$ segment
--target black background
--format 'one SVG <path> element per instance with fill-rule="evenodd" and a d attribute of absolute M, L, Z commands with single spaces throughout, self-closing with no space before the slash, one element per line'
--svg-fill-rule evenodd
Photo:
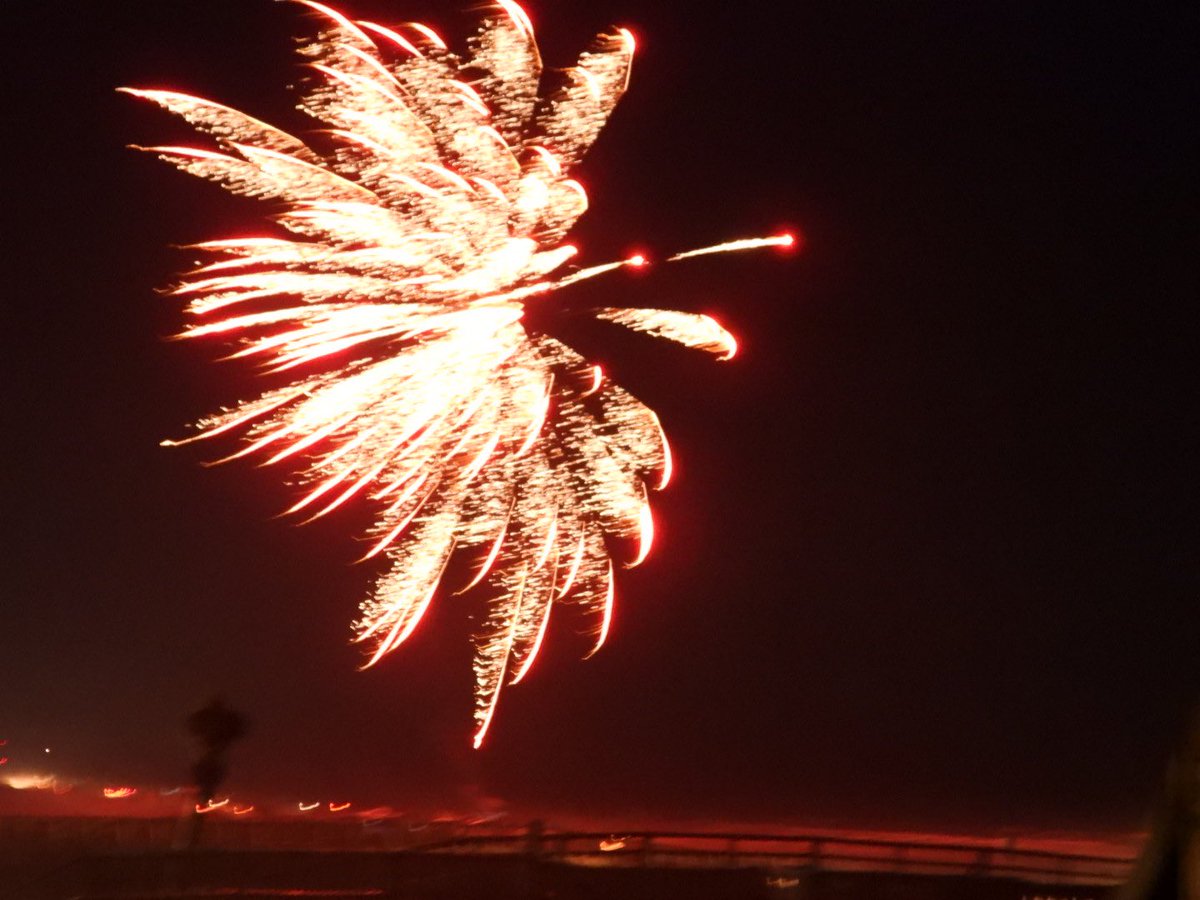
<path fill-rule="evenodd" d="M 645 567 L 621 575 L 611 642 L 585 663 L 584 622 L 556 618 L 537 669 L 504 697 L 484 750 L 470 750 L 470 599 L 443 597 L 408 646 L 365 674 L 348 628 L 375 570 L 351 565 L 366 512 L 351 510 L 302 529 L 272 518 L 294 495 L 274 471 L 198 465 L 212 454 L 156 446 L 204 413 L 257 391 L 248 369 L 210 362 L 221 348 L 164 341 L 182 322 L 178 302 L 156 295 L 191 259 L 169 245 L 262 230 L 263 209 L 125 148 L 128 143 L 204 142 L 152 106 L 113 92 L 118 85 L 173 88 L 218 100 L 294 131 L 309 127 L 292 108 L 293 37 L 312 31 L 303 7 L 252 0 L 176 3 L 24 3 L 6 13 L 4 471 L 0 727 L 17 763 L 23 748 L 52 746 L 61 771 L 141 783 L 178 782 L 186 764 L 181 718 L 219 689 L 254 721 L 253 734 L 236 753 L 236 789 L 456 808 L 499 803 L 552 815 L 944 827 L 1128 828 L 1138 825 L 1200 683 L 1192 511 L 1196 271 L 1194 13 L 1154 4 L 796 2 L 715 6 L 626 0 L 529 4 L 548 64 L 568 65 L 597 30 L 628 24 L 640 40 L 631 89 L 579 172 L 593 203 L 572 237 L 590 263 L 644 249 L 654 254 L 791 227 L 804 236 L 803 252 L 714 257 L 592 283 L 564 303 L 677 307 L 714 313 L 741 339 L 742 352 L 729 364 L 610 327 L 564 322 L 565 333 L 660 413 L 678 457 L 678 479 L 655 503 L 660 542 Z M 347 11 L 386 22 L 416 19 L 463 38 L 473 18 L 447 4 L 354 0 Z"/>

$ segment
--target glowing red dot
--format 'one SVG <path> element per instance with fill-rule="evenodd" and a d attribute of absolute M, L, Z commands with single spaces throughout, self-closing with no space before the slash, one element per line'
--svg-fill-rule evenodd
<path fill-rule="evenodd" d="M 804 244 L 804 239 L 803 235 L 792 231 L 784 231 L 774 236 L 771 240 L 779 253 L 787 255 L 798 252 Z"/>

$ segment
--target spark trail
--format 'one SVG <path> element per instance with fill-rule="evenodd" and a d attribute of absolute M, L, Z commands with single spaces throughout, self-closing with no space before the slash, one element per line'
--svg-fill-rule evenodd
<path fill-rule="evenodd" d="M 180 338 L 220 337 L 236 342 L 234 357 L 257 361 L 264 373 L 289 373 L 295 380 L 201 420 L 195 434 L 173 445 L 239 432 L 244 444 L 227 459 L 259 455 L 265 465 L 299 461 L 306 491 L 288 511 L 314 520 L 352 501 L 368 501 L 376 511 L 366 558 L 384 556 L 388 563 L 354 625 L 355 639 L 369 645 L 368 667 L 411 637 L 434 598 L 452 554 L 465 551 L 479 561 L 467 588 L 488 580 L 496 592 L 475 656 L 475 746 L 487 733 L 503 685 L 526 677 L 541 646 L 553 604 L 576 603 L 596 622 L 595 652 L 609 634 L 615 601 L 611 546 L 635 546 L 629 566 L 645 560 L 654 533 L 647 491 L 667 486 L 672 458 L 657 415 L 559 340 L 523 328 L 523 301 L 643 260 L 641 256 L 586 268 L 564 268 L 577 252 L 562 240 L 587 206 L 587 192 L 569 173 L 585 154 L 627 86 L 635 40 L 626 29 L 603 35 L 541 95 L 542 64 L 527 14 L 510 0 L 491 7 L 459 56 L 429 27 L 355 21 L 320 3 L 298 0 L 317 14 L 321 30 L 298 48 L 310 74 L 299 105 L 323 130 L 308 142 L 225 105 L 169 90 L 121 89 L 180 116 L 215 142 L 215 147 L 143 147 L 185 172 L 216 182 L 233 193 L 271 202 L 282 236 L 230 238 L 195 245 L 210 258 L 174 289 L 193 319 Z M 598 317 L 728 358 L 737 348 L 733 337 L 711 317 L 671 310 L 602 309 Z M 791 243 L 783 236 L 735 241 L 673 257 Z"/>

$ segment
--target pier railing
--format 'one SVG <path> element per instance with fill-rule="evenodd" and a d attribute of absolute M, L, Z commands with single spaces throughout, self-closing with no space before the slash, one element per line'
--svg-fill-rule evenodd
<path fill-rule="evenodd" d="M 937 840 L 900 840 L 821 835 L 685 832 L 541 832 L 528 830 L 513 833 L 464 835 L 414 847 L 425 853 L 525 854 L 582 865 L 665 866 L 732 868 L 750 867 L 784 871 L 863 871 L 920 874 L 970 875 L 1064 884 L 1115 885 L 1127 879 L 1135 859 L 1131 856 L 1084 854 L 1024 848 L 1007 841 L 962 843 Z"/>
<path fill-rule="evenodd" d="M 203 849 L 234 852 L 307 851 L 361 853 L 495 855 L 519 856 L 588 867 L 756 868 L 770 872 L 867 872 L 1009 878 L 1028 882 L 1106 886 L 1125 882 L 1133 869 L 1134 856 L 1114 845 L 1111 852 L 1081 853 L 1031 846 L 1032 841 L 1012 839 L 887 838 L 833 834 L 791 834 L 672 831 L 573 832 L 451 822 L 415 823 L 389 819 L 206 821 L 200 845 Z M 14 818 L 0 816 L 0 855 L 54 852 L 78 854 L 160 852 L 180 847 L 188 826 L 185 819 Z"/>

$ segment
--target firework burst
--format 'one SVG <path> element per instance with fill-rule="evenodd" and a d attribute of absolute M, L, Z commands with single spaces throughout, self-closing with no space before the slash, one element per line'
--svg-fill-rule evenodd
<path fill-rule="evenodd" d="M 244 442 L 228 459 L 255 456 L 265 464 L 297 462 L 306 490 L 288 512 L 313 520 L 357 498 L 376 509 L 365 559 L 382 556 L 389 562 L 353 626 L 373 665 L 412 635 L 433 599 L 453 552 L 466 549 L 479 563 L 465 590 L 489 578 L 497 594 L 476 644 L 476 747 L 485 737 L 503 684 L 524 679 L 538 655 L 553 609 L 565 601 L 580 605 L 596 622 L 593 653 L 608 637 L 614 598 L 612 546 L 636 546 L 626 566 L 645 560 L 654 534 L 647 490 L 665 488 L 672 468 L 669 448 L 656 415 L 569 347 L 521 324 L 525 300 L 624 266 L 641 265 L 641 257 L 585 268 L 567 267 L 576 250 L 561 241 L 588 205 L 584 188 L 570 176 L 628 84 L 634 41 L 626 30 L 600 36 L 549 92 L 541 93 L 542 67 L 528 16 L 512 0 L 498 0 L 459 56 L 429 27 L 354 21 L 321 4 L 299 0 L 320 16 L 320 33 L 299 48 L 310 73 L 299 107 L 321 125 L 320 148 L 227 106 L 173 91 L 123 89 L 182 117 L 215 140 L 216 148 L 145 147 L 185 172 L 217 182 L 234 193 L 272 202 L 283 237 L 234 238 L 198 244 L 210 259 L 174 289 L 193 318 L 182 338 L 222 337 L 238 344 L 232 356 L 257 361 L 266 373 L 291 372 L 291 382 L 204 419 L 185 443 L 237 432 Z M 708 316 L 667 310 L 600 309 L 598 317 L 728 358 L 737 349 L 733 336 Z M 782 236 L 738 241 L 680 255 L 792 243 Z"/>

